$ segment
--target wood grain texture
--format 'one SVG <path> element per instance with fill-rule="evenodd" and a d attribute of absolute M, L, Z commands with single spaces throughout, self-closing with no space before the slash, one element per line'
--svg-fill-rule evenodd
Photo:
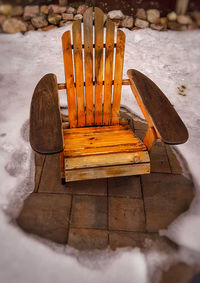
<path fill-rule="evenodd" d="M 59 102 L 57 83 L 57 77 L 53 74 L 47 74 L 40 80 L 36 87 L 32 98 L 30 114 L 30 143 L 32 147 L 36 152 L 43 153 L 55 153 L 63 151 L 63 144 L 62 127 Z"/>
<path fill-rule="evenodd" d="M 74 49 L 74 62 L 75 70 L 76 90 L 77 106 L 78 122 L 78 126 L 81 127 L 85 126 L 85 120 L 84 101 L 84 88 L 83 69 L 82 49 L 82 43 L 81 26 L 81 22 L 82 21 L 78 20 L 74 22 L 72 26 L 73 41 Z"/>
<path fill-rule="evenodd" d="M 118 124 L 119 122 L 119 115 L 121 96 L 122 79 L 123 73 L 124 56 L 125 42 L 125 35 L 123 31 L 119 30 L 117 32 L 117 39 L 116 56 L 115 67 L 114 84 L 113 97 L 112 116 L 112 124 Z"/>
<path fill-rule="evenodd" d="M 92 7 L 87 9 L 85 13 L 83 14 L 84 32 L 84 47 L 85 67 L 85 85 L 86 105 L 86 125 L 92 125 L 94 124 L 93 103 L 93 9 Z"/>
<path fill-rule="evenodd" d="M 66 170 L 65 173 L 65 178 L 66 182 L 82 180 L 95 179 L 106 178 L 120 176 L 127 176 L 134 175 L 149 174 L 150 172 L 150 163 L 141 163 L 139 164 L 123 165 L 109 166 L 93 168 L 89 168 L 72 170 Z"/>
<path fill-rule="evenodd" d="M 106 125 L 110 125 L 111 123 L 111 107 L 112 87 L 113 69 L 113 65 L 114 45 L 114 38 L 115 24 L 111 21 L 108 20 L 106 24 L 106 41 L 105 60 L 105 72 L 104 91 L 104 103 L 103 120 L 103 124 Z"/>
<path fill-rule="evenodd" d="M 146 151 L 140 151 L 142 152 L 124 153 L 113 153 L 97 155 L 78 157 L 65 158 L 65 169 L 67 170 L 81 168 L 86 168 L 104 166 L 126 164 L 132 164 L 149 162 L 150 161 L 148 152 Z"/>
<path fill-rule="evenodd" d="M 103 82 L 103 42 L 104 22 L 104 14 L 99 8 L 95 7 L 95 124 L 98 125 L 102 125 L 102 102 Z"/>
<path fill-rule="evenodd" d="M 175 110 L 172 105 L 163 93 L 157 86 L 154 82 L 138 71 L 134 70 L 128 70 L 127 74 L 130 78 L 132 90 L 141 109 L 150 127 L 154 127 L 157 135 L 162 141 L 168 144 L 180 144 L 186 142 L 188 138 L 188 132 L 184 124 Z"/>
<path fill-rule="evenodd" d="M 153 127 L 149 127 L 147 131 L 143 140 L 144 143 L 148 149 L 150 152 L 150 150 L 155 143 L 157 138 L 156 132 L 155 131 Z"/>
<path fill-rule="evenodd" d="M 76 107 L 75 90 L 74 81 L 73 62 L 72 56 L 71 41 L 71 32 L 67 31 L 63 34 L 62 38 L 63 54 L 64 64 L 65 76 L 67 93 L 68 109 L 70 125 L 72 128 L 77 126 L 77 114 Z"/>

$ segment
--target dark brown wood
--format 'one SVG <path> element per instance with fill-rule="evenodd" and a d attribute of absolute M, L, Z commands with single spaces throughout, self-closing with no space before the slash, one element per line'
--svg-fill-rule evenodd
<path fill-rule="evenodd" d="M 47 74 L 40 80 L 36 87 L 32 98 L 30 116 L 30 143 L 33 149 L 37 152 L 45 154 L 61 152 L 63 149 L 62 126 L 61 122 L 59 101 L 58 97 L 58 93 L 57 80 L 55 74 Z"/>
<path fill-rule="evenodd" d="M 188 138 L 188 132 L 184 124 L 175 110 L 172 105 L 167 98 L 154 82 L 144 75 L 138 71 L 132 69 L 127 72 L 131 82 L 131 87 L 139 105 L 149 125 L 154 127 L 156 131 L 157 136 L 164 142 L 168 144 L 180 144 L 186 142 Z"/>

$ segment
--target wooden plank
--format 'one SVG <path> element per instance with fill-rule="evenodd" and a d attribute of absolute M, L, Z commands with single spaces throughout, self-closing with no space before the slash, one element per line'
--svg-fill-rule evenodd
<path fill-rule="evenodd" d="M 119 30 L 117 32 L 117 39 L 116 56 L 115 67 L 114 84 L 113 97 L 112 116 L 112 124 L 118 124 L 119 122 L 119 115 L 121 96 L 122 79 L 123 73 L 124 54 L 125 44 L 125 35 L 123 31 Z"/>
<path fill-rule="evenodd" d="M 101 131 L 108 132 L 119 131 L 130 130 L 130 126 L 128 125 L 124 126 L 124 125 L 117 124 L 119 125 L 103 126 L 105 127 L 100 126 L 94 127 L 76 128 L 65 129 L 64 131 L 64 135 L 67 134 L 80 134 L 93 133 L 93 134 L 97 132 L 103 132 Z"/>
<path fill-rule="evenodd" d="M 72 58 L 71 39 L 71 35 L 70 31 L 66 31 L 63 35 L 62 37 L 63 55 L 64 62 L 65 76 L 67 92 L 68 109 L 69 115 L 70 127 L 72 128 L 77 126 L 77 114 L 76 107 L 75 92 L 74 81 L 73 62 Z"/>
<path fill-rule="evenodd" d="M 89 156 L 85 157 L 81 157 L 65 158 L 65 169 L 67 170 L 81 168 L 86 168 L 104 166 L 114 165 L 125 164 L 144 163 L 150 161 L 148 152 L 146 151 L 141 151 L 143 152 L 127 153 L 115 153 Z"/>
<path fill-rule="evenodd" d="M 134 70 L 128 70 L 127 74 L 130 78 L 132 90 L 141 109 L 143 114 L 147 121 L 150 127 L 154 127 L 156 131 L 157 136 L 164 142 L 168 144 L 180 144 L 186 142 L 188 138 L 188 132 L 184 124 L 175 110 L 172 105 L 164 94 L 157 86 L 154 82 L 144 75 L 138 71 Z"/>
<path fill-rule="evenodd" d="M 155 143 L 157 138 L 156 132 L 155 131 L 153 127 L 149 127 L 147 131 L 143 140 L 144 143 L 147 147 L 149 151 Z"/>
<path fill-rule="evenodd" d="M 85 83 L 86 103 L 86 125 L 92 125 L 94 124 L 93 101 L 93 9 L 92 7 L 87 9 L 85 13 L 83 14 L 84 30 L 84 47 L 85 67 Z"/>
<path fill-rule="evenodd" d="M 85 126 L 85 120 L 84 101 L 84 89 L 83 70 L 82 50 L 82 43 L 81 26 L 81 22 L 82 21 L 78 20 L 74 22 L 72 26 L 73 41 L 74 47 L 74 62 L 75 70 L 76 90 L 77 105 L 78 121 L 78 126 L 81 127 Z"/>
<path fill-rule="evenodd" d="M 123 165 L 111 166 L 92 168 L 80 169 L 70 170 L 66 170 L 65 173 L 65 178 L 66 182 L 82 180 L 93 179 L 106 178 L 110 177 L 123 176 L 136 175 L 145 174 L 149 174 L 150 172 L 150 164 L 148 163 L 141 163 L 139 164 Z"/>
<path fill-rule="evenodd" d="M 55 153 L 59 152 L 63 150 L 63 144 L 62 127 L 60 111 L 58 92 L 57 83 L 57 77 L 53 74 L 47 74 L 41 79 L 35 88 L 31 103 L 30 120 L 30 143 L 32 147 L 36 152 L 43 153 Z"/>
<path fill-rule="evenodd" d="M 104 93 L 104 105 L 103 120 L 103 124 L 106 125 L 110 125 L 111 123 L 111 107 L 112 87 L 113 67 L 114 43 L 114 38 L 115 24 L 111 21 L 108 20 L 106 24 L 106 43 L 105 62 L 105 74 Z"/>
<path fill-rule="evenodd" d="M 104 14 L 99 8 L 95 7 L 95 125 L 101 125 L 102 123 L 102 101 L 103 81 L 103 42 L 104 22 Z"/>

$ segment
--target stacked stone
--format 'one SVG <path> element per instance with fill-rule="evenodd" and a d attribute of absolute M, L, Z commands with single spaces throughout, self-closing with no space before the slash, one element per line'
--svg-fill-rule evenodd
<path fill-rule="evenodd" d="M 31 6 L 29 5 L 24 7 L 20 6 L 12 6 L 9 4 L 2 4 L 0 7 L 0 32 L 10 33 L 23 32 L 33 30 L 46 31 L 71 24 L 75 20 L 82 20 L 83 14 L 89 6 L 86 5 L 81 5 L 76 9 L 70 6 L 48 5 L 37 6 L 39 5 Z M 112 20 L 117 27 L 126 28 L 133 30 L 141 28 L 149 28 L 160 31 L 164 31 L 168 29 L 181 31 L 184 30 L 192 30 L 200 27 L 200 12 L 196 11 L 186 15 L 177 15 L 174 11 L 170 12 L 166 17 L 160 17 L 160 11 L 156 9 L 151 9 L 146 11 L 143 9 L 137 9 L 135 18 L 131 16 L 124 15 L 121 10 L 114 10 L 105 15 L 105 22 L 107 18 Z"/>

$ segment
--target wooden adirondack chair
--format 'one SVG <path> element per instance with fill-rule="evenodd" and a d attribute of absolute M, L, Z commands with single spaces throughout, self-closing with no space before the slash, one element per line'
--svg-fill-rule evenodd
<path fill-rule="evenodd" d="M 44 154 L 49 154 L 61 152 L 61 176 L 64 181 L 70 181 L 120 176 L 146 174 L 150 173 L 150 166 L 149 151 L 157 138 L 168 144 L 177 144 L 184 143 L 188 138 L 188 133 L 185 126 L 169 101 L 158 87 L 143 74 L 135 70 L 128 70 L 129 79 L 122 80 L 125 42 L 125 35 L 123 31 L 117 30 L 116 44 L 114 40 L 115 36 L 115 24 L 108 20 L 106 24 L 106 39 L 104 43 L 104 13 L 98 8 L 90 8 L 83 14 L 83 33 L 84 43 L 82 42 L 81 21 L 74 21 L 72 28 L 73 45 L 71 41 L 71 32 L 67 31 L 63 34 L 62 39 L 66 84 L 58 84 L 55 74 L 47 74 L 40 81 L 36 87 L 32 99 L 30 121 L 30 142 L 33 149 L 37 152 Z M 143 142 L 135 135 L 128 124 L 121 123 L 119 115 L 121 94 L 121 89 L 124 84 L 129 84 L 148 124 L 148 129 Z M 66 88 L 67 92 L 68 109 L 70 128 L 63 130 L 61 119 L 58 94 L 58 90 Z"/>

